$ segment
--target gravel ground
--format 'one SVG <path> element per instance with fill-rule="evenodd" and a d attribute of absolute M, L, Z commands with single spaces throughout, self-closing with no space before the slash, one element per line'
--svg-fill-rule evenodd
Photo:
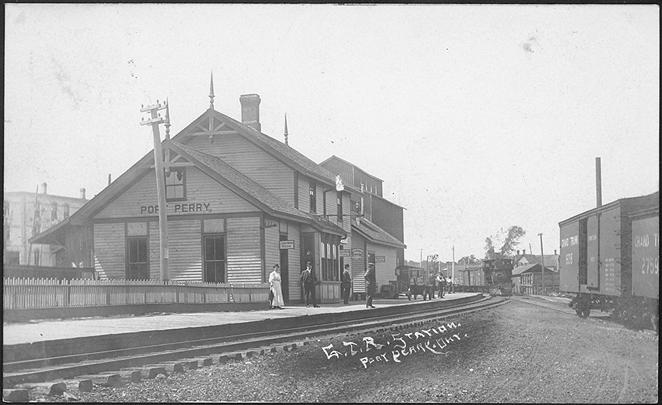
<path fill-rule="evenodd" d="M 315 338 L 312 343 L 290 352 L 280 352 L 208 367 L 115 388 L 96 388 L 92 393 L 75 393 L 85 402 L 111 401 L 116 402 L 246 401 L 283 402 L 503 402 L 658 403 L 658 336 L 650 331 L 635 331 L 598 319 L 581 319 L 573 315 L 516 301 L 497 308 L 448 319 L 443 323 L 446 330 L 440 329 L 440 322 L 389 333 L 413 333 L 395 340 L 385 333 Z M 330 345 L 342 355 L 329 359 L 322 348 Z M 380 349 L 370 345 L 368 352 L 363 337 L 372 337 L 375 343 L 386 345 Z M 406 349 L 395 357 L 401 362 L 394 361 L 393 350 L 406 345 Z M 369 355 L 373 358 L 382 353 L 381 361 L 360 360 Z M 351 356 L 350 349 L 360 349 L 364 351 Z M 357 344 L 343 347 L 343 341 Z M 51 401 L 63 398 L 51 397 Z"/>

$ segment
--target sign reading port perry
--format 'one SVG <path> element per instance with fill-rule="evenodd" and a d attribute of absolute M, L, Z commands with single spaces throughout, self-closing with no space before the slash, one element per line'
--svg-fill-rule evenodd
<path fill-rule="evenodd" d="M 167 210 L 169 214 L 194 213 L 211 213 L 210 203 L 206 202 L 198 202 L 192 203 L 184 202 L 178 203 L 170 203 L 166 204 Z M 159 213 L 158 209 L 158 205 L 140 205 L 140 215 L 156 215 Z"/>

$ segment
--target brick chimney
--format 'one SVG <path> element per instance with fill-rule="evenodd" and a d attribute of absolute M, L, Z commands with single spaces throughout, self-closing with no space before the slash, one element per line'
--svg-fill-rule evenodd
<path fill-rule="evenodd" d="M 240 96 L 241 109 L 242 117 L 242 123 L 255 129 L 261 132 L 261 125 L 259 121 L 259 110 L 260 98 L 258 94 L 246 94 Z"/>
<path fill-rule="evenodd" d="M 42 184 L 42 194 L 47 194 L 47 183 L 45 182 L 43 183 Z"/>
<path fill-rule="evenodd" d="M 81 199 L 85 199 L 86 189 L 84 188 L 80 188 L 80 197 Z"/>

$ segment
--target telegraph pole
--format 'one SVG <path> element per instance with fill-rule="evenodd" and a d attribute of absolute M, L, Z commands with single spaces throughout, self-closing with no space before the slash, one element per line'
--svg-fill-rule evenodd
<path fill-rule="evenodd" d="M 543 295 L 544 293 L 544 274 L 545 276 L 544 269 L 544 261 L 543 248 L 542 233 L 539 233 L 541 248 L 541 255 L 542 279 L 542 285 Z"/>
<path fill-rule="evenodd" d="M 156 104 L 145 106 L 141 106 L 141 112 L 149 112 L 151 116 L 147 119 L 142 119 L 140 125 L 151 125 L 153 130 L 154 152 L 158 205 L 159 218 L 160 270 L 161 281 L 165 281 L 169 280 L 168 265 L 167 228 L 167 212 L 165 192 L 165 185 L 163 165 L 163 156 L 159 128 L 159 124 L 167 122 L 165 118 L 160 116 L 157 112 L 167 108 L 167 103 L 160 104 L 158 99 Z"/>
<path fill-rule="evenodd" d="M 454 278 L 455 272 L 455 267 L 454 250 L 454 244 L 452 247 L 452 257 L 451 272 L 452 276 L 451 278 L 453 283 L 455 283 L 455 276 Z"/>

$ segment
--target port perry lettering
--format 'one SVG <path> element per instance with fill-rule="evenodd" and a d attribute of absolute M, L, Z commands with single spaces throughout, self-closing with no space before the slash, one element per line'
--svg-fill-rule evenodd
<path fill-rule="evenodd" d="M 360 342 L 342 342 L 343 347 L 336 350 L 333 344 L 321 347 L 328 360 L 352 357 L 363 355 L 359 360 L 364 369 L 373 364 L 390 362 L 399 363 L 406 357 L 416 353 L 448 354 L 442 351 L 450 344 L 468 337 L 468 334 L 454 333 L 462 325 L 450 322 L 433 328 L 407 333 L 392 333 L 385 343 L 379 343 L 369 336 L 363 337 Z"/>
<path fill-rule="evenodd" d="M 184 213 L 207 212 L 211 212 L 210 203 L 178 203 L 173 205 L 175 213 Z M 144 205 L 140 207 L 140 215 L 151 214 L 159 214 L 158 205 Z M 166 204 L 167 209 L 172 205 Z"/>

